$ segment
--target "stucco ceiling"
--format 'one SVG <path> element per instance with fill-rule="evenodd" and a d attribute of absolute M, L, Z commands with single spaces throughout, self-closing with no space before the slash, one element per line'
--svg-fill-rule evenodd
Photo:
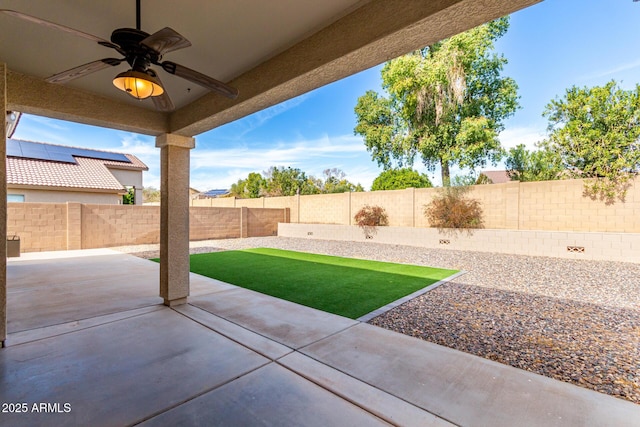
<path fill-rule="evenodd" d="M 62 87 L 43 82 L 51 75 L 97 59 L 121 56 L 117 52 L 79 37 L 0 13 L 0 61 L 8 67 L 8 107 L 19 111 L 152 134 L 172 132 L 191 136 L 364 69 L 429 43 L 529 5 L 540 0 L 321 0 L 211 0 L 142 0 L 141 28 L 150 34 L 168 25 L 192 42 L 191 47 L 166 54 L 164 59 L 179 63 L 237 87 L 241 92 L 237 100 L 228 100 L 201 87 L 163 71 L 157 70 L 176 107 L 173 113 L 158 113 L 150 100 L 138 101 L 112 86 L 113 76 L 128 69 L 126 62 L 75 80 Z M 0 0 L 0 9 L 12 9 L 108 39 L 115 28 L 135 28 L 135 0 L 88 1 L 84 0 Z"/>

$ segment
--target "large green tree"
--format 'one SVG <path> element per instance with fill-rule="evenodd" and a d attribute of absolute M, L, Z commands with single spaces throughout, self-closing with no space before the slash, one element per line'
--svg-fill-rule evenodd
<path fill-rule="evenodd" d="M 261 196 L 266 186 L 266 181 L 260 173 L 251 172 L 246 179 L 241 179 L 231 186 L 229 193 L 232 196 L 239 198 L 257 198 Z"/>
<path fill-rule="evenodd" d="M 229 192 L 231 196 L 239 198 L 256 198 L 264 196 L 289 196 L 299 194 L 304 195 L 326 193 L 353 192 L 365 191 L 360 184 L 354 184 L 345 179 L 346 174 L 342 170 L 335 168 L 323 170 L 325 180 L 308 175 L 303 171 L 297 168 L 272 166 L 263 174 L 251 172 L 246 179 L 240 179 L 232 185 Z"/>
<path fill-rule="evenodd" d="M 298 194 L 304 195 L 309 194 L 316 194 L 320 192 L 313 180 L 308 177 L 305 172 L 297 168 L 287 167 L 277 167 L 273 166 L 263 173 L 266 180 L 266 195 L 271 196 L 290 196 Z"/>
<path fill-rule="evenodd" d="M 586 178 L 585 187 L 587 194 L 612 202 L 618 197 L 624 199 L 629 182 L 640 170 L 640 84 L 632 90 L 622 90 L 614 80 L 603 86 L 578 88 L 574 86 L 567 90 L 563 98 L 557 98 L 547 105 L 544 114 L 549 120 L 549 136 L 548 143 L 561 157 L 571 176 L 578 178 Z"/>
<path fill-rule="evenodd" d="M 345 172 L 337 168 L 331 168 L 323 170 L 324 180 L 325 181 L 319 180 L 319 187 L 321 188 L 321 192 L 326 194 L 331 193 L 358 192 L 364 191 L 363 187 L 359 184 L 354 184 L 347 180 Z"/>
<path fill-rule="evenodd" d="M 308 175 L 299 169 L 288 167 L 272 167 L 265 172 L 266 186 L 266 194 L 270 196 L 288 196 L 297 194 L 306 195 L 312 194 L 345 192 L 356 191 L 363 191 L 361 184 L 354 184 L 345 179 L 346 174 L 342 170 L 335 168 L 327 169 L 323 171 L 326 180 L 319 179 Z"/>
<path fill-rule="evenodd" d="M 501 18 L 389 62 L 382 69 L 383 87 L 389 96 L 382 96 L 371 90 L 359 98 L 355 110 L 357 118 L 356 134 L 362 135 L 373 159 L 386 169 L 398 166 L 412 165 L 416 155 L 420 156 L 429 170 L 434 170 L 437 165 L 441 165 L 443 185 L 450 185 L 450 166 L 456 164 L 463 168 L 484 167 L 488 159 L 495 164 L 503 154 L 497 135 L 503 128 L 503 121 L 514 113 L 517 107 L 517 85 L 513 79 L 500 76 L 507 59 L 494 52 L 494 42 L 506 33 L 509 26 L 508 18 Z"/>
<path fill-rule="evenodd" d="M 415 170 L 410 168 L 401 168 L 399 169 L 388 169 L 381 172 L 379 176 L 374 179 L 370 191 L 403 189 L 410 188 L 428 188 L 433 186 L 429 179 L 425 174 L 421 174 Z"/>
<path fill-rule="evenodd" d="M 564 166 L 558 153 L 554 150 L 550 149 L 547 143 L 538 144 L 537 150 L 530 151 L 526 149 L 525 145 L 521 144 L 509 150 L 505 163 L 508 174 L 512 180 L 524 182 L 532 181 L 556 180 L 563 177 Z"/>
<path fill-rule="evenodd" d="M 145 203 L 160 202 L 161 198 L 160 194 L 160 190 L 157 189 L 153 187 L 144 187 L 143 190 L 143 203 Z"/>

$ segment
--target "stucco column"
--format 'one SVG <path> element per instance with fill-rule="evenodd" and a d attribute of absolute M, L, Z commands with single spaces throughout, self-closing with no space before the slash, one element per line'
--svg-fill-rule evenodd
<path fill-rule="evenodd" d="M 7 200 L 6 177 L 6 137 L 7 125 L 6 121 L 7 101 L 7 69 L 6 64 L 0 62 L 0 106 L 2 109 L 2 120 L 0 120 L 0 160 L 0 194 L 0 214 L 2 218 L 0 221 L 0 238 L 5 237 L 5 244 L 0 244 L 0 347 L 4 347 L 7 333 L 7 320 L 6 316 L 7 310 L 7 303 L 6 246 L 7 216 Z"/>
<path fill-rule="evenodd" d="M 189 186 L 190 168 L 190 150 L 195 147 L 195 138 L 171 134 L 164 134 L 156 137 L 156 147 L 161 148 L 161 213 L 160 236 L 160 295 L 164 300 L 164 305 L 173 306 L 186 303 L 189 292 Z"/>

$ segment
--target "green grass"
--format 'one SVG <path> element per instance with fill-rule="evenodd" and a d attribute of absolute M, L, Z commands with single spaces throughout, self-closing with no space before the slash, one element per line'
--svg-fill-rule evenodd
<path fill-rule="evenodd" d="M 434 283 L 455 273 L 457 271 L 410 265 L 380 262 L 263 248 L 236 251 L 225 251 L 193 255 L 190 259 L 190 267 L 192 272 L 276 297 L 332 313 L 355 319 L 400 298 Z"/>

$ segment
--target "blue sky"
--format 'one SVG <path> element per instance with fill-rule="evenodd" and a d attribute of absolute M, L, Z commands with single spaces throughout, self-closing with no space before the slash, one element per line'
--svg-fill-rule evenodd
<path fill-rule="evenodd" d="M 541 116 L 545 105 L 572 85 L 585 86 L 601 85 L 614 78 L 626 89 L 634 88 L 640 79 L 640 4 L 629 0 L 547 0 L 539 4 L 512 15 L 508 33 L 496 45 L 497 51 L 503 53 L 509 61 L 503 73 L 515 79 L 519 87 L 521 109 L 506 122 L 506 129 L 500 136 L 502 144 L 508 148 L 523 142 L 533 149 L 535 142 L 545 138 L 547 121 Z M 191 154 L 191 186 L 202 191 L 217 188 L 225 188 L 252 172 L 262 172 L 273 166 L 293 166 L 320 178 L 324 169 L 337 167 L 343 170 L 350 181 L 362 184 L 367 190 L 381 170 L 371 159 L 360 137 L 352 134 L 356 123 L 353 110 L 358 98 L 370 89 L 380 91 L 380 65 L 355 75 L 203 134 L 196 136 L 196 147 Z M 144 176 L 144 185 L 159 188 L 159 152 L 152 137 L 26 115 L 21 120 L 14 138 L 131 153 L 142 159 L 151 168 Z M 440 184 L 440 171 L 428 174 L 435 184 Z M 468 173 L 453 167 L 453 174 Z M 425 171 L 417 159 L 415 168 Z M 500 169 L 503 165 L 499 164 L 485 169 Z"/>

